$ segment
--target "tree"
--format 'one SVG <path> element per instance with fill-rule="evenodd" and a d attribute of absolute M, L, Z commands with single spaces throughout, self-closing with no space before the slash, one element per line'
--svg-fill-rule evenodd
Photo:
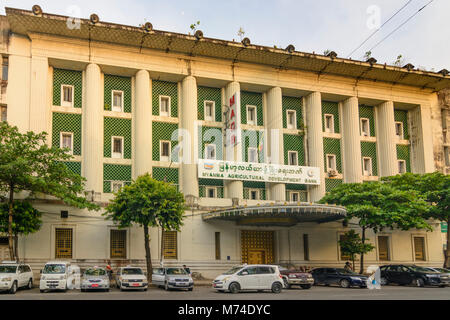
<path fill-rule="evenodd" d="M 14 211 L 12 229 L 14 237 L 14 254 L 17 259 L 19 257 L 18 252 L 18 235 L 27 235 L 38 231 L 42 224 L 41 216 L 42 216 L 41 212 L 34 208 L 29 201 L 19 201 L 15 200 L 13 206 L 13 213 Z M 0 232 L 4 233 L 8 233 L 9 203 L 0 203 Z"/>
<path fill-rule="evenodd" d="M 352 229 L 344 234 L 342 238 L 339 242 L 340 247 L 343 254 L 350 256 L 353 266 L 353 270 L 355 270 L 355 256 L 358 254 L 363 255 L 371 251 L 375 248 L 373 245 L 364 243 L 359 235 Z"/>
<path fill-rule="evenodd" d="M 417 192 L 429 203 L 431 207 L 426 216 L 428 218 L 434 219 L 438 221 L 447 223 L 447 225 L 450 225 L 450 176 L 437 172 L 432 173 L 420 174 L 407 173 L 390 177 L 381 178 L 382 180 L 390 185 L 394 188 L 407 192 L 413 191 Z M 447 248 L 445 255 L 444 267 L 450 267 L 450 233 L 447 231 Z"/>
<path fill-rule="evenodd" d="M 190 29 L 195 33 L 195 32 L 197 28 L 200 24 L 200 21 L 197 21 L 197 22 L 190 25 Z"/>
<path fill-rule="evenodd" d="M 245 34 L 245 32 L 243 28 L 241 27 L 240 27 L 237 33 L 237 34 L 240 38 L 241 42 L 243 38 L 243 37 Z"/>
<path fill-rule="evenodd" d="M 68 161 L 73 157 L 66 150 L 47 146 L 46 141 L 47 132 L 40 133 L 28 132 L 23 134 L 19 132 L 17 127 L 10 126 L 5 122 L 0 122 L 0 193 L 7 193 L 8 211 L 8 232 L 10 256 L 11 260 L 16 260 L 13 250 L 13 231 L 14 201 L 15 193 L 22 191 L 30 192 L 31 194 L 40 193 L 53 196 L 72 206 L 92 210 L 100 210 L 97 205 L 88 201 L 85 197 L 78 196 L 84 191 L 84 178 L 70 170 L 63 162 Z"/>
<path fill-rule="evenodd" d="M 165 182 L 153 179 L 148 173 L 137 178 L 131 185 L 125 186 L 116 193 L 114 198 L 106 208 L 106 218 L 111 220 L 118 224 L 120 228 L 130 227 L 133 223 L 143 227 L 144 234 L 147 270 L 147 276 L 150 282 L 152 271 L 149 230 L 150 227 L 160 227 L 164 230 L 174 230 L 179 231 L 182 221 L 185 207 L 185 203 L 183 194 L 177 191 L 175 187 Z"/>
<path fill-rule="evenodd" d="M 322 203 L 330 203 L 345 206 L 347 211 L 346 222 L 353 218 L 358 219 L 358 223 L 362 231 L 361 236 L 362 244 L 365 244 L 367 230 L 371 230 L 376 233 L 386 228 L 405 230 L 404 231 L 414 228 L 432 230 L 431 226 L 426 221 L 425 216 L 429 209 L 429 207 L 416 191 L 404 191 L 394 188 L 387 184 L 378 181 L 370 182 L 342 184 L 325 195 L 320 201 Z M 364 272 L 364 254 L 361 254 L 360 265 L 360 273 Z"/>

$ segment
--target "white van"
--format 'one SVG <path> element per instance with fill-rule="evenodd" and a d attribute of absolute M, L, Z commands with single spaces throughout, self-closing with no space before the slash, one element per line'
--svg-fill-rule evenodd
<path fill-rule="evenodd" d="M 252 290 L 256 290 L 260 291 L 265 290 L 270 290 L 274 293 L 281 293 L 283 286 L 283 280 L 277 265 L 244 265 L 240 266 L 234 267 L 216 278 L 213 282 L 213 288 L 220 292 L 228 291 L 232 293 L 238 293 L 239 291 Z"/>
<path fill-rule="evenodd" d="M 47 290 L 61 290 L 65 291 L 69 288 L 68 281 L 71 282 L 73 277 L 74 270 L 70 262 L 60 261 L 52 261 L 46 263 L 44 267 L 41 271 L 40 286 L 40 291 L 41 293 Z"/>

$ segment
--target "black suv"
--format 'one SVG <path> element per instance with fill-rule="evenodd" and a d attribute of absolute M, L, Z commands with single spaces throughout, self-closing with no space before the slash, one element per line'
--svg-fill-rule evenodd
<path fill-rule="evenodd" d="M 420 287 L 427 285 L 432 286 L 436 286 L 445 287 L 450 281 L 446 278 L 442 278 L 442 274 L 438 272 L 434 272 L 428 269 L 419 266 L 411 265 L 386 265 L 381 267 L 380 266 L 381 276 L 381 284 L 386 285 L 392 283 L 403 285 L 409 285 L 411 284 Z"/>

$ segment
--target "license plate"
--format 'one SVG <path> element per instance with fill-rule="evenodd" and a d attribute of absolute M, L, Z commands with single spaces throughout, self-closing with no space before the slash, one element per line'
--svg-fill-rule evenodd
<path fill-rule="evenodd" d="M 99 284 L 92 284 L 92 288 L 93 286 L 94 288 L 99 286 L 97 285 Z"/>
<path fill-rule="evenodd" d="M 177 286 L 187 286 L 187 283 L 176 283 Z"/>
<path fill-rule="evenodd" d="M 140 284 L 138 283 L 133 283 L 132 286 L 140 286 Z"/>

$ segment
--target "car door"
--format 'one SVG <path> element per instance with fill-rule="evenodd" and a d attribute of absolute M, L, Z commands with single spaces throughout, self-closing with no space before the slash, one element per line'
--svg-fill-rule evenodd
<path fill-rule="evenodd" d="M 387 278 L 390 282 L 397 283 L 397 284 L 401 283 L 401 271 L 400 266 L 389 266 L 386 271 Z"/>
<path fill-rule="evenodd" d="M 239 281 L 242 290 L 249 290 L 258 289 L 259 283 L 258 275 L 257 271 L 257 267 L 248 267 L 238 273 Z"/>
<path fill-rule="evenodd" d="M 165 281 L 165 269 L 163 268 L 155 268 L 157 269 L 153 269 L 152 279 L 152 283 L 159 286 L 162 285 L 164 285 Z"/>
<path fill-rule="evenodd" d="M 324 284 L 325 276 L 325 269 L 321 268 L 319 269 L 314 269 L 312 273 L 314 278 L 315 284 Z"/>
<path fill-rule="evenodd" d="M 120 280 L 119 280 L 121 275 L 121 271 L 122 271 L 120 268 L 116 274 L 116 280 L 115 278 L 116 282 L 116 285 L 120 286 Z"/>
<path fill-rule="evenodd" d="M 263 266 L 259 266 L 261 267 L 257 267 L 258 279 L 258 288 L 261 289 L 269 289 L 271 288 L 274 281 L 275 270 L 272 269 L 274 268 Z"/>
<path fill-rule="evenodd" d="M 326 275 L 325 279 L 325 283 L 329 285 L 336 284 L 338 283 L 340 279 L 336 269 L 332 268 L 326 268 L 325 275 Z"/>
<path fill-rule="evenodd" d="M 400 274 L 400 278 L 401 284 L 402 284 L 406 285 L 411 283 L 414 279 L 415 278 L 414 271 L 409 268 L 405 266 L 401 266 L 400 270 L 401 270 Z"/>
<path fill-rule="evenodd" d="M 24 265 L 20 265 L 18 269 L 19 273 L 18 278 L 18 286 L 21 287 L 25 286 L 27 284 L 28 280 L 26 271 L 24 267 Z"/>

